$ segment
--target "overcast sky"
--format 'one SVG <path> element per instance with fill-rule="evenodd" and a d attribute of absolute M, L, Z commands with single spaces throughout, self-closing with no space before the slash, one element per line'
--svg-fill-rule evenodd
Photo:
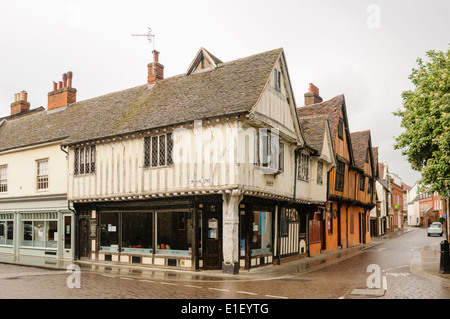
<path fill-rule="evenodd" d="M 390 171 L 398 174 L 411 187 L 419 177 L 399 151 L 393 151 L 394 137 L 402 132 L 399 119 L 391 113 L 402 106 L 401 91 L 413 88 L 408 77 L 418 57 L 424 57 L 427 50 L 447 50 L 450 40 L 450 0 L 413 1 L 409 0 L 379 1 L 349 0 L 306 1 L 292 0 L 162 1 L 131 0 L 127 1 L 68 1 L 54 0 L 10 1 L 0 0 L 0 117 L 9 115 L 15 93 L 26 90 L 32 107 L 47 106 L 47 93 L 51 91 L 53 81 L 60 81 L 64 72 L 74 72 L 73 86 L 78 90 L 77 99 L 82 100 L 146 83 L 147 63 L 151 61 L 152 45 L 144 38 L 131 37 L 136 33 L 147 33 L 149 26 L 155 35 L 155 48 L 161 52 L 160 61 L 165 67 L 165 77 L 184 73 L 200 47 L 204 47 L 224 62 L 278 48 L 284 48 L 297 105 L 302 107 L 310 81 L 317 86 L 323 99 L 327 100 L 339 94 L 345 94 L 350 128 L 351 132 L 370 129 L 373 146 L 379 146 L 379 162 L 388 162 Z"/>

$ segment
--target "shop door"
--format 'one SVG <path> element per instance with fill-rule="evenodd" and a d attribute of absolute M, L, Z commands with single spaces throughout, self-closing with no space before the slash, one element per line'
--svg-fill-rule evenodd
<path fill-rule="evenodd" d="M 208 205 L 205 221 L 203 238 L 205 239 L 205 247 L 204 264 L 204 268 L 208 270 L 217 270 L 222 268 L 222 218 L 221 209 L 218 209 L 218 205 Z"/>
<path fill-rule="evenodd" d="M 72 216 L 70 215 L 64 215 L 63 230 L 63 258 L 66 259 L 73 259 L 72 232 L 73 227 L 72 226 Z"/>
<path fill-rule="evenodd" d="M 84 217 L 80 217 L 79 221 L 78 244 L 78 256 L 80 259 L 85 258 L 89 258 L 89 246 L 90 240 L 89 242 L 90 234 L 90 222 L 89 218 Z"/>

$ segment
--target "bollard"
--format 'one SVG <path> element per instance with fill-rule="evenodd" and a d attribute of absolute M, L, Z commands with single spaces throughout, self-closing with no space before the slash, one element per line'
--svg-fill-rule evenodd
<path fill-rule="evenodd" d="M 440 244 L 441 244 L 440 257 L 440 273 L 442 274 L 446 274 L 450 273 L 450 262 L 449 247 L 449 243 L 447 240 L 443 240 Z"/>

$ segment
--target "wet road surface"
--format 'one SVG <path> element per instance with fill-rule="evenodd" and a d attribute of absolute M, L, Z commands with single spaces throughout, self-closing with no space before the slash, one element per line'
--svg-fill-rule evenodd
<path fill-rule="evenodd" d="M 389 299 L 450 299 L 450 277 L 429 275 L 439 270 L 439 244 L 443 238 L 426 236 L 426 230 L 414 228 L 409 232 L 390 240 L 382 241 L 378 245 L 346 255 L 330 254 L 328 260 L 313 257 L 308 260 L 319 264 L 314 268 L 304 269 L 305 261 L 292 262 L 279 266 L 269 266 L 264 269 L 258 269 L 236 276 L 204 275 L 200 272 L 196 273 L 157 270 L 143 272 L 138 269 L 112 268 L 101 271 L 90 271 L 83 268 L 79 274 L 80 288 L 69 288 L 76 280 L 68 282 L 70 276 L 74 274 L 64 271 L 4 264 L 0 264 L 0 298 L 47 299 L 186 299 L 190 300 L 213 299 L 255 299 L 274 300 L 297 299 L 347 299 L 366 298 Z M 379 283 L 382 292 L 375 297 L 369 294 L 354 294 L 355 289 L 368 289 L 368 279 L 373 273 L 367 271 L 369 265 L 374 265 L 380 270 Z"/>

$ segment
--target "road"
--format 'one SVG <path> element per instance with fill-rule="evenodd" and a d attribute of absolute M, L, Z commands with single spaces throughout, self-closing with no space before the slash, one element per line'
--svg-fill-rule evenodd
<path fill-rule="evenodd" d="M 353 299 L 360 298 L 393 299 L 450 299 L 450 280 L 429 275 L 429 271 L 438 271 L 439 245 L 442 237 L 426 237 L 426 230 L 414 228 L 412 231 L 357 253 L 305 271 L 281 275 L 261 272 L 261 277 L 257 273 L 250 275 L 243 274 L 233 277 L 205 276 L 200 273 L 192 273 L 157 270 L 153 272 L 135 272 L 125 269 L 118 271 L 82 271 L 78 274 L 16 265 L 0 264 L 0 298 L 45 299 L 178 299 L 192 300 L 219 299 L 228 300 L 232 299 L 259 300 L 312 299 Z M 368 290 L 368 280 L 379 289 L 377 295 L 370 294 L 374 289 Z M 368 272 L 369 264 L 374 270 Z M 276 269 L 283 266 L 268 266 Z M 77 283 L 81 284 L 79 288 L 74 287 Z"/>

